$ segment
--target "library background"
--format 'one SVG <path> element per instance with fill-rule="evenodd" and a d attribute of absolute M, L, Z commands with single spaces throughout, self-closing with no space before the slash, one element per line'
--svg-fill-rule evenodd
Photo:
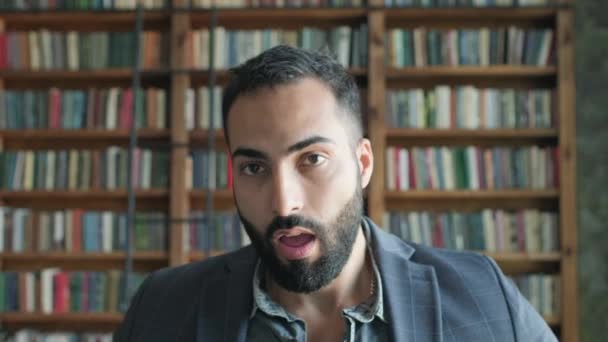
<path fill-rule="evenodd" d="M 608 39 L 607 4 L 600 0 L 332 0 L 328 1 L 160 0 L 137 0 L 1 0 L 0 13 L 0 339 L 74 336 L 111 339 L 110 334 L 119 324 L 134 292 L 146 275 L 159 268 L 184 264 L 239 248 L 248 242 L 234 211 L 231 189 L 231 168 L 221 127 L 221 92 L 228 79 L 227 69 L 279 43 L 314 49 L 328 47 L 356 78 L 362 96 L 367 136 L 372 142 L 376 161 L 373 180 L 366 194 L 367 214 L 387 230 L 407 240 L 445 248 L 473 250 L 493 257 L 563 341 L 599 341 L 603 318 L 608 314 L 605 296 L 608 253 L 602 244 L 608 237 L 602 224 L 608 220 L 606 186 L 601 176 L 608 174 L 608 144 L 605 94 L 608 71 L 600 41 Z"/>

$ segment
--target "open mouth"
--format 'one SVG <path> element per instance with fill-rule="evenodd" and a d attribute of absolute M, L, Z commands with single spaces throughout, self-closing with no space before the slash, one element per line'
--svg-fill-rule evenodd
<path fill-rule="evenodd" d="M 278 252 L 284 257 L 289 260 L 296 260 L 308 257 L 312 252 L 312 250 L 316 241 L 316 236 L 308 231 L 298 228 L 294 228 L 289 230 L 281 230 L 274 234 L 274 239 L 278 247 Z"/>

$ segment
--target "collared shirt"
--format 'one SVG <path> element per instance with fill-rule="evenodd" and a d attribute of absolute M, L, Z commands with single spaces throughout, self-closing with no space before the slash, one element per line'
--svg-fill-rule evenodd
<path fill-rule="evenodd" d="M 288 312 L 278 304 L 274 302 L 264 289 L 262 283 L 264 276 L 264 266 L 259 260 L 254 273 L 253 284 L 253 295 L 254 299 L 247 336 L 247 341 L 282 342 L 307 342 L 306 323 Z M 388 326 L 384 316 L 382 280 L 369 242 L 367 248 L 372 263 L 375 286 L 373 294 L 364 302 L 343 310 L 346 326 L 343 342 L 375 341 L 388 341 Z M 369 228 L 364 220 L 362 224 L 367 241 L 370 241 Z"/>

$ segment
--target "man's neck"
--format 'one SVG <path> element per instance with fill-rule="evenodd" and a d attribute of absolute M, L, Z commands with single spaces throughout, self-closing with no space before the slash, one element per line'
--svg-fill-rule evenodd
<path fill-rule="evenodd" d="M 303 317 L 316 314 L 328 315 L 340 312 L 345 308 L 361 303 L 369 297 L 372 285 L 373 271 L 370 258 L 367 254 L 366 239 L 360 226 L 350 257 L 339 275 L 328 285 L 314 293 L 304 294 L 289 292 L 274 282 L 270 276 L 266 273 L 266 288 L 271 298 L 289 312 L 299 317 Z"/>

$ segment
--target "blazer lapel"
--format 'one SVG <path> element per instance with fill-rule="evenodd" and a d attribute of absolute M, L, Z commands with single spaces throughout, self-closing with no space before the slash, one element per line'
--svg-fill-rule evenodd
<path fill-rule="evenodd" d="M 252 246 L 245 248 L 231 259 L 226 262 L 223 268 L 223 272 L 219 272 L 215 277 L 204 279 L 202 285 L 198 316 L 197 337 L 197 342 L 216 341 L 240 341 L 245 342 L 246 338 L 249 316 L 252 306 L 252 283 L 254 268 L 258 256 Z"/>
<path fill-rule="evenodd" d="M 365 219 L 364 222 L 370 227 L 373 249 L 381 274 L 383 286 L 385 314 L 391 331 L 393 341 L 402 342 L 442 341 L 442 326 L 441 305 L 437 280 L 434 268 L 430 266 L 419 264 L 410 260 L 415 251 L 414 248 L 397 238 L 381 230 L 371 220 Z"/>

